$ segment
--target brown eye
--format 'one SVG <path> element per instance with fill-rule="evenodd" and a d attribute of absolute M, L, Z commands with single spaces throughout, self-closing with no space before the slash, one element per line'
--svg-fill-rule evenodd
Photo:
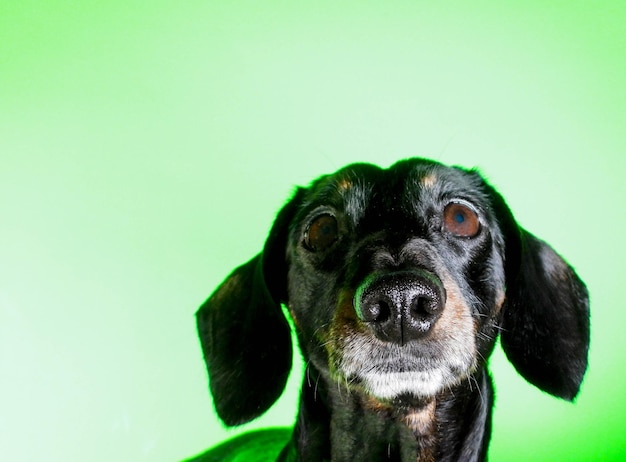
<path fill-rule="evenodd" d="M 461 203 L 454 203 L 454 202 L 447 205 L 444 210 L 444 226 L 446 230 L 456 236 L 470 238 L 476 236 L 480 230 L 480 222 L 477 213 L 468 206 Z"/>
<path fill-rule="evenodd" d="M 328 248 L 337 240 L 339 235 L 337 222 L 334 216 L 326 214 L 319 216 L 313 220 L 306 231 L 305 240 L 305 244 L 308 249 L 312 251 L 321 251 Z"/>

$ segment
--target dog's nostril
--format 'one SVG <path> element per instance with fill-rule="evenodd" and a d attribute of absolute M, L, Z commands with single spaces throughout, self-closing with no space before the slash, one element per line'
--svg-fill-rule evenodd
<path fill-rule="evenodd" d="M 436 298 L 426 295 L 428 296 L 417 296 L 413 301 L 411 305 L 410 311 L 412 315 L 421 318 L 427 318 L 437 314 L 440 309 L 439 303 Z"/>
<path fill-rule="evenodd" d="M 373 303 L 369 313 L 372 322 L 383 322 L 389 319 L 391 312 L 391 308 L 388 302 L 383 300 L 379 300 L 378 302 Z"/>
<path fill-rule="evenodd" d="M 416 297 L 411 306 L 411 313 L 415 316 L 421 317 L 432 313 L 432 309 L 431 309 L 429 300 L 424 297 Z"/>
<path fill-rule="evenodd" d="M 379 299 L 368 300 L 363 303 L 359 304 L 359 312 L 363 321 L 368 322 L 381 323 L 387 321 L 391 315 L 391 307 L 388 301 L 381 298 Z"/>

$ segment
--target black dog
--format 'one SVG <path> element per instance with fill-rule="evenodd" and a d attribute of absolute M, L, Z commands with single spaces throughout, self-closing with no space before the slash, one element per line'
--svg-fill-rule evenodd
<path fill-rule="evenodd" d="M 218 414 L 227 425 L 244 424 L 265 412 L 283 391 L 292 362 L 290 330 L 280 305 L 285 304 L 295 325 L 306 368 L 297 423 L 290 436 L 275 430 L 247 435 L 204 454 L 197 461 L 221 460 L 239 449 L 252 448 L 254 454 L 283 437 L 282 446 L 272 458 L 303 461 L 484 461 L 489 441 L 493 390 L 486 363 L 498 336 L 509 359 L 524 378 L 546 392 L 571 401 L 577 394 L 587 365 L 589 318 L 587 290 L 572 268 L 545 243 L 518 226 L 502 197 L 475 172 L 411 158 L 384 170 L 369 164 L 353 164 L 313 182 L 309 188 L 300 188 L 277 216 L 262 253 L 235 270 L 197 312 L 198 327 L 210 378 L 210 386 Z"/>

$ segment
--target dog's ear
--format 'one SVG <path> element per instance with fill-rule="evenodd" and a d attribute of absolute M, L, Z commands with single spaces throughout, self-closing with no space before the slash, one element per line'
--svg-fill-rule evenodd
<path fill-rule="evenodd" d="M 573 400 L 578 392 L 586 369 L 589 344 L 589 303 L 587 289 L 572 267 L 546 243 L 517 225 L 502 198 L 498 197 L 496 201 L 496 210 L 505 236 L 507 281 L 506 302 L 502 312 L 502 324 L 501 343 L 509 360 L 524 378 L 544 391 L 564 399 Z"/>
<path fill-rule="evenodd" d="M 262 253 L 233 271 L 200 308 L 196 315 L 199 335 L 209 376 L 210 387 L 218 415 L 228 425 L 240 425 L 262 415 L 282 395 L 292 364 L 292 349 L 289 325 L 282 312 L 281 303 L 287 300 L 287 273 L 286 248 L 289 225 L 300 201 L 303 191 L 299 190 L 278 214 L 267 239 Z"/>

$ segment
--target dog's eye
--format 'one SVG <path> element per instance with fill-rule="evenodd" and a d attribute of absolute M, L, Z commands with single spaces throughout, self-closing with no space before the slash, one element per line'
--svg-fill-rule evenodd
<path fill-rule="evenodd" d="M 320 251 L 329 248 L 338 238 L 339 234 L 337 220 L 331 215 L 326 214 L 316 217 L 310 224 L 305 235 L 305 244 L 308 249 L 312 251 Z"/>
<path fill-rule="evenodd" d="M 461 203 L 454 202 L 447 205 L 444 210 L 444 225 L 446 230 L 456 236 L 469 238 L 477 235 L 480 229 L 480 222 L 478 216 L 475 211 L 468 206 Z"/>

